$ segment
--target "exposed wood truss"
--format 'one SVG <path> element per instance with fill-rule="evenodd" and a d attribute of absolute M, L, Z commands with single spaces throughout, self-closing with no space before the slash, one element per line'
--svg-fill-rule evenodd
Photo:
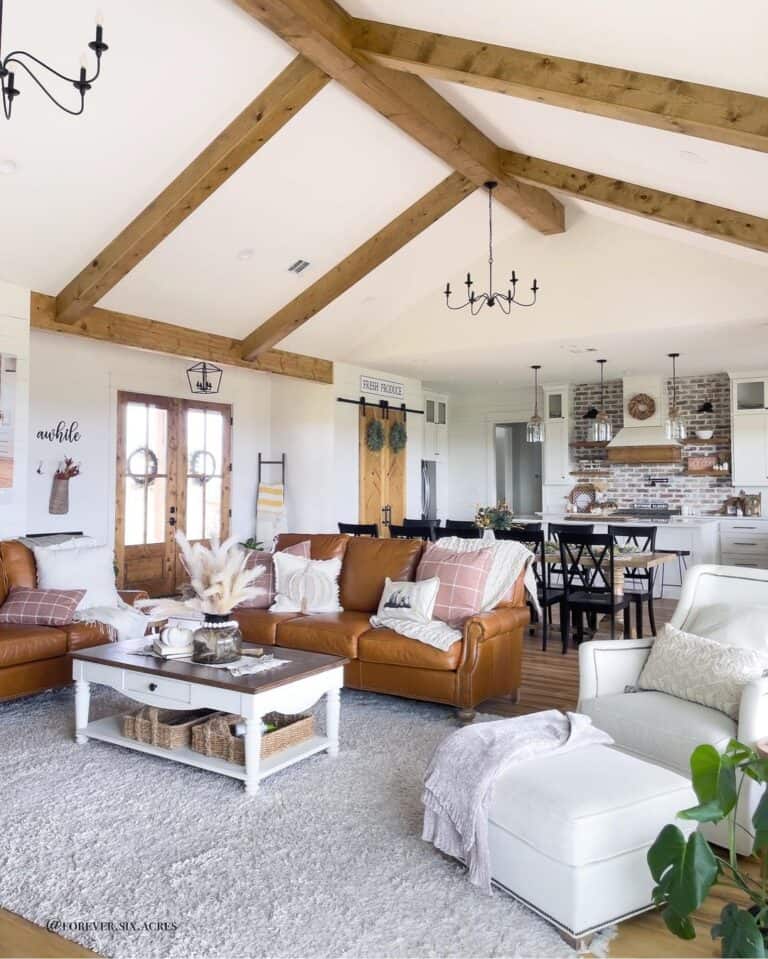
<path fill-rule="evenodd" d="M 461 174 L 455 172 L 402 213 L 254 331 L 243 341 L 242 354 L 245 358 L 252 358 L 261 354 L 295 330 L 451 209 L 477 187 Z"/>
<path fill-rule="evenodd" d="M 424 78 L 447 80 L 579 111 L 683 133 L 736 146 L 768 152 L 768 98 L 695 83 L 490 44 L 366 20 L 352 20 L 353 40 L 356 50 L 378 64 Z"/>
<path fill-rule="evenodd" d="M 259 371 L 270 372 L 323 383 L 333 383 L 333 364 L 329 361 L 278 350 L 261 353 L 257 359 L 250 361 L 243 359 L 239 340 L 131 315 L 92 307 L 82 318 L 68 325 L 56 320 L 55 297 L 33 292 L 31 298 L 31 328 L 68 334 L 141 349 L 193 359 L 205 358 L 214 362 Z"/>
<path fill-rule="evenodd" d="M 73 323 L 96 303 L 251 157 L 326 85 L 329 77 L 300 55 L 234 120 L 135 219 L 65 287 L 56 298 L 56 318 L 61 323 Z"/>
<path fill-rule="evenodd" d="M 564 191 L 582 199 L 629 213 L 634 214 L 726 241 L 768 252 L 768 220 L 706 203 L 536 158 L 506 151 L 503 155 L 503 165 L 509 172 L 529 182 Z"/>
<path fill-rule="evenodd" d="M 489 180 L 498 181 L 495 198 L 543 234 L 559 233 L 564 231 L 564 211 L 560 202 L 544 190 L 521 183 L 501 170 L 498 147 L 425 82 L 419 78 L 392 71 L 372 62 L 352 45 L 352 19 L 332 0 L 234 0 L 241 7 L 283 39 L 335 80 L 478 186 Z"/>

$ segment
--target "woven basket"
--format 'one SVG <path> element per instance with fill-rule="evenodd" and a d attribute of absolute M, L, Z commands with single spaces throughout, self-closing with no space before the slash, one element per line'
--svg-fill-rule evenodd
<path fill-rule="evenodd" d="M 169 710 L 160 710 L 155 707 L 147 706 L 134 713 L 122 716 L 123 736 L 145 743 L 169 749 L 174 749 L 190 745 L 192 731 L 196 725 L 204 722 L 216 714 L 214 709 L 197 710 L 191 713 Z"/>
<path fill-rule="evenodd" d="M 193 750 L 207 756 L 212 756 L 241 765 L 245 765 L 245 752 L 244 737 L 235 733 L 234 729 L 237 723 L 242 721 L 241 717 L 231 714 L 219 714 L 193 728 L 191 746 Z M 310 738 L 314 735 L 314 717 L 310 715 L 287 715 L 273 712 L 263 716 L 263 722 L 278 726 L 276 730 L 261 735 L 261 758 L 267 757 Z"/>

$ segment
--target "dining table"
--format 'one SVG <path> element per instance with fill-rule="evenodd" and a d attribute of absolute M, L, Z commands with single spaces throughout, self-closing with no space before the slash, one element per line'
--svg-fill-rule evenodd
<path fill-rule="evenodd" d="M 619 596 L 624 595 L 625 570 L 630 569 L 651 569 L 661 567 L 663 564 L 676 561 L 675 553 L 652 551 L 633 551 L 615 550 L 614 555 L 614 595 Z M 546 549 L 544 553 L 544 562 L 549 566 L 561 564 L 560 550 Z M 586 567 L 596 565 L 586 550 L 579 559 L 579 564 Z M 631 617 L 626 616 L 630 623 L 628 632 L 624 621 L 623 634 L 629 638 L 636 638 L 636 630 L 631 621 Z"/>

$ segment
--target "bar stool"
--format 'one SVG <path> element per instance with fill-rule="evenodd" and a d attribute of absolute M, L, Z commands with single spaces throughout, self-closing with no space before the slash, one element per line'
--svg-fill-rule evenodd
<path fill-rule="evenodd" d="M 656 552 L 674 555 L 677 556 L 679 577 L 679 584 L 670 584 L 682 586 L 684 575 L 688 568 L 687 559 L 691 554 L 691 551 L 687 549 L 656 549 Z M 666 563 L 661 564 L 661 577 L 660 598 L 664 599 L 665 575 Z"/>

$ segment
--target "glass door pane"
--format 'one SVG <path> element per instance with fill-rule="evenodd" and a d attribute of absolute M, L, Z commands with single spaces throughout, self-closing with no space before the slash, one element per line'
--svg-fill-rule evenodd
<path fill-rule="evenodd" d="M 225 446 L 225 413 L 219 410 L 193 407 L 186 410 L 187 463 L 186 468 L 186 532 L 190 541 L 222 536 L 223 498 L 224 477 L 229 468 Z"/>
<path fill-rule="evenodd" d="M 167 442 L 168 428 L 168 410 L 147 403 L 130 402 L 125 405 L 125 443 L 124 447 L 125 469 L 124 546 L 164 543 L 166 537 L 168 470 Z"/>

